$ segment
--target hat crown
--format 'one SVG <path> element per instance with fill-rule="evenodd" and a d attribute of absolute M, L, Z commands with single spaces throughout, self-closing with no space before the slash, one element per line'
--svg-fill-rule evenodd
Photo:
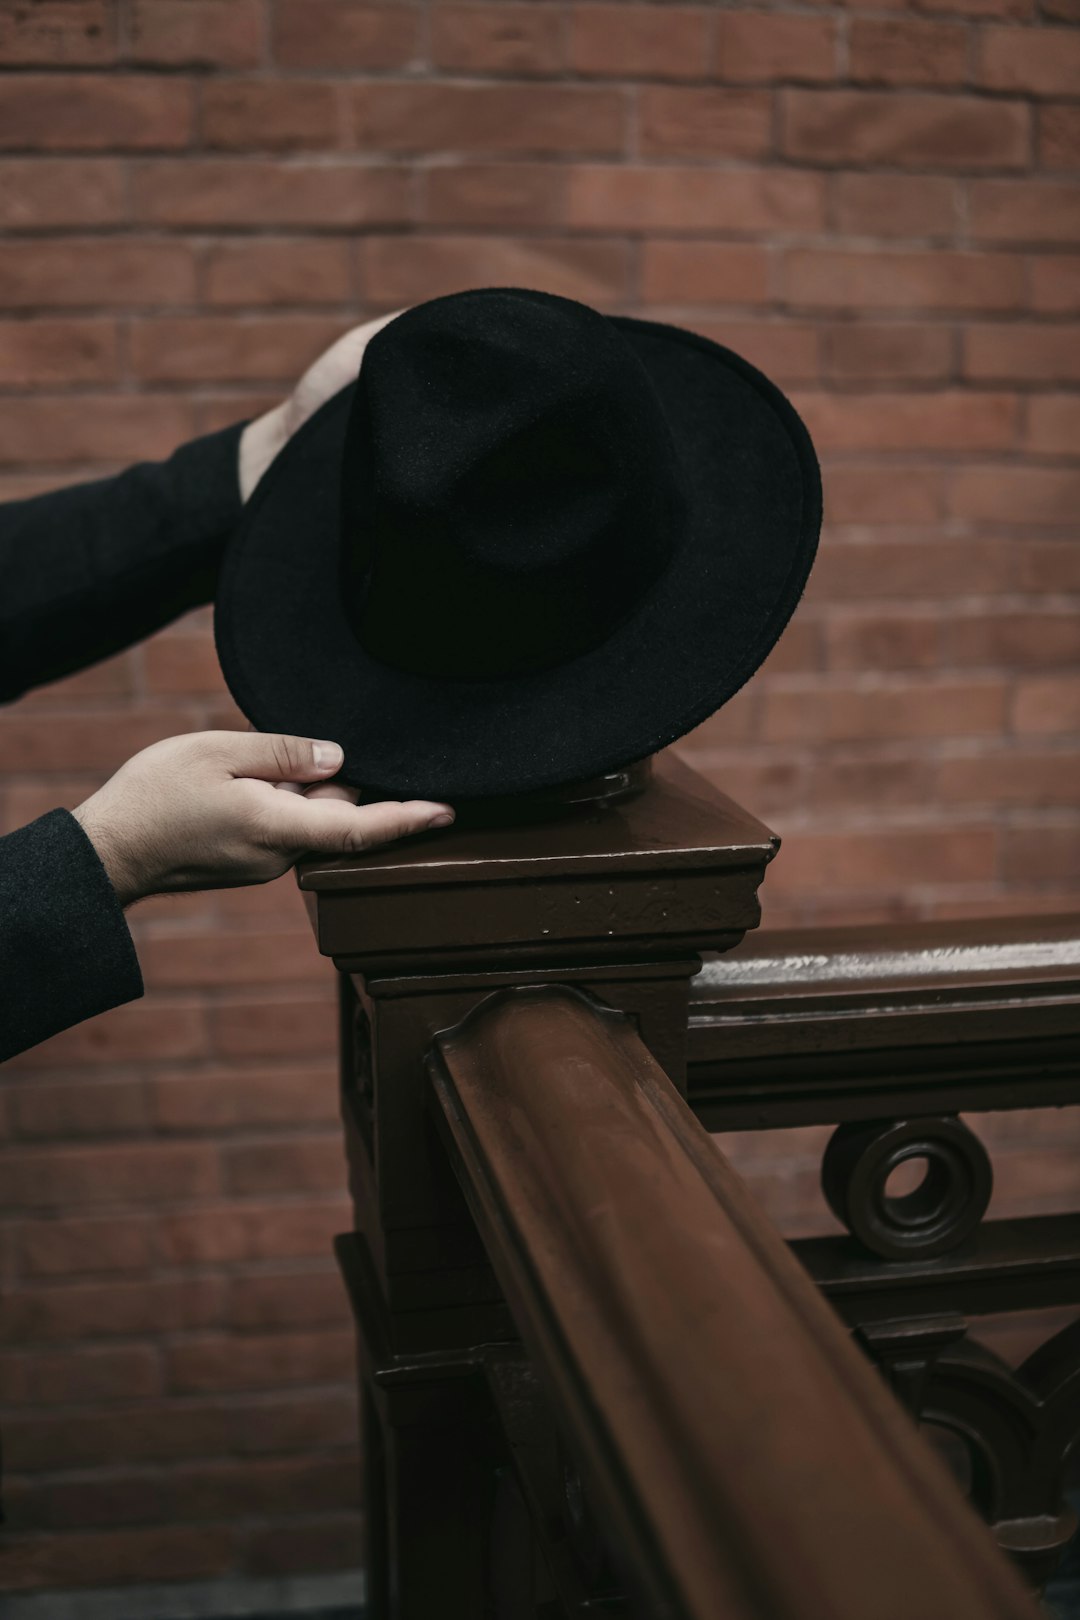
<path fill-rule="evenodd" d="M 494 289 L 443 297 L 406 312 L 374 336 L 365 354 L 347 426 L 343 472 L 343 595 L 355 633 L 369 654 L 402 671 L 446 678 L 508 678 L 549 668 L 599 645 L 625 619 L 667 566 L 686 521 L 682 468 L 662 407 L 645 369 L 616 327 L 588 307 L 546 294 L 514 289 Z"/>

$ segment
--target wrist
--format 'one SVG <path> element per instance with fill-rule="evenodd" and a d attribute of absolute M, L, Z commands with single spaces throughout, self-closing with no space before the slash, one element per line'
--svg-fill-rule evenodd
<path fill-rule="evenodd" d="M 282 402 L 248 424 L 241 433 L 238 460 L 238 477 L 242 502 L 246 502 L 287 440 L 286 403 Z"/>
<path fill-rule="evenodd" d="M 91 799 L 71 812 L 93 846 L 122 907 L 128 906 L 148 892 L 143 883 L 137 864 L 114 828 L 109 827 L 107 820 L 98 814 Z"/>

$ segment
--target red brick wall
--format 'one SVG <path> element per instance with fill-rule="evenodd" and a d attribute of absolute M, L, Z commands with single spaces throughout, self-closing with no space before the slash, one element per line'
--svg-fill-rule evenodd
<path fill-rule="evenodd" d="M 686 745 L 689 756 L 786 836 L 765 895 L 768 921 L 1066 908 L 1080 897 L 1077 466 L 1080 360 L 1080 38 L 1075 0 L 942 0 L 936 5 L 735 10 L 692 4 L 352 4 L 337 0 L 5 0 L 0 6 L 0 460 L 3 498 L 108 470 L 272 403 L 307 360 L 356 318 L 459 286 L 512 280 L 684 322 L 740 348 L 793 392 L 824 458 L 828 527 L 819 566 L 799 615 L 761 676 Z M 354 1556 L 350 1331 L 327 1240 L 342 1223 L 329 983 L 289 883 L 271 889 L 149 902 L 134 913 L 148 999 L 61 1037 L 8 1067 L 0 1092 L 0 1263 L 8 1283 L 1 1365 L 13 1551 L 3 1575 L 33 1586 L 331 1566 Z M 0 716 L 6 825 L 80 799 L 128 754 L 156 737 L 234 721 L 201 614 L 111 664 L 24 701 Z"/>

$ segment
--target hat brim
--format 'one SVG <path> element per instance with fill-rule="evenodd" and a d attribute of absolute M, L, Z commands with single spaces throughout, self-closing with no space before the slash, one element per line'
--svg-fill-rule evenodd
<path fill-rule="evenodd" d="M 258 729 L 336 740 L 344 748 L 343 782 L 397 798 L 467 799 L 525 793 L 600 774 L 652 754 L 694 728 L 742 687 L 773 648 L 800 597 L 816 551 L 821 519 L 821 481 L 809 435 L 784 395 L 744 360 L 718 345 L 677 327 L 612 317 L 652 377 L 682 456 L 691 503 L 688 530 L 668 568 L 638 607 L 601 645 L 551 670 L 504 680 L 434 679 L 394 669 L 366 654 L 349 623 L 340 594 L 340 470 L 353 384 L 327 402 L 281 452 L 259 485 L 228 548 L 217 591 L 215 633 L 223 674 L 240 709 Z"/>

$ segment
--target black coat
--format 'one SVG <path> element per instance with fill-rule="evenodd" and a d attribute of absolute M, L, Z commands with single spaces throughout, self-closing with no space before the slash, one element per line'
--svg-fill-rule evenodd
<path fill-rule="evenodd" d="M 112 655 L 213 597 L 223 547 L 241 511 L 238 471 L 239 425 L 183 446 L 166 463 L 137 465 L 119 476 L 0 506 L 0 703 Z M 124 915 L 95 849 L 69 811 L 57 809 L 0 840 L 0 1061 L 83 1019 L 142 995 L 143 981 Z"/>

